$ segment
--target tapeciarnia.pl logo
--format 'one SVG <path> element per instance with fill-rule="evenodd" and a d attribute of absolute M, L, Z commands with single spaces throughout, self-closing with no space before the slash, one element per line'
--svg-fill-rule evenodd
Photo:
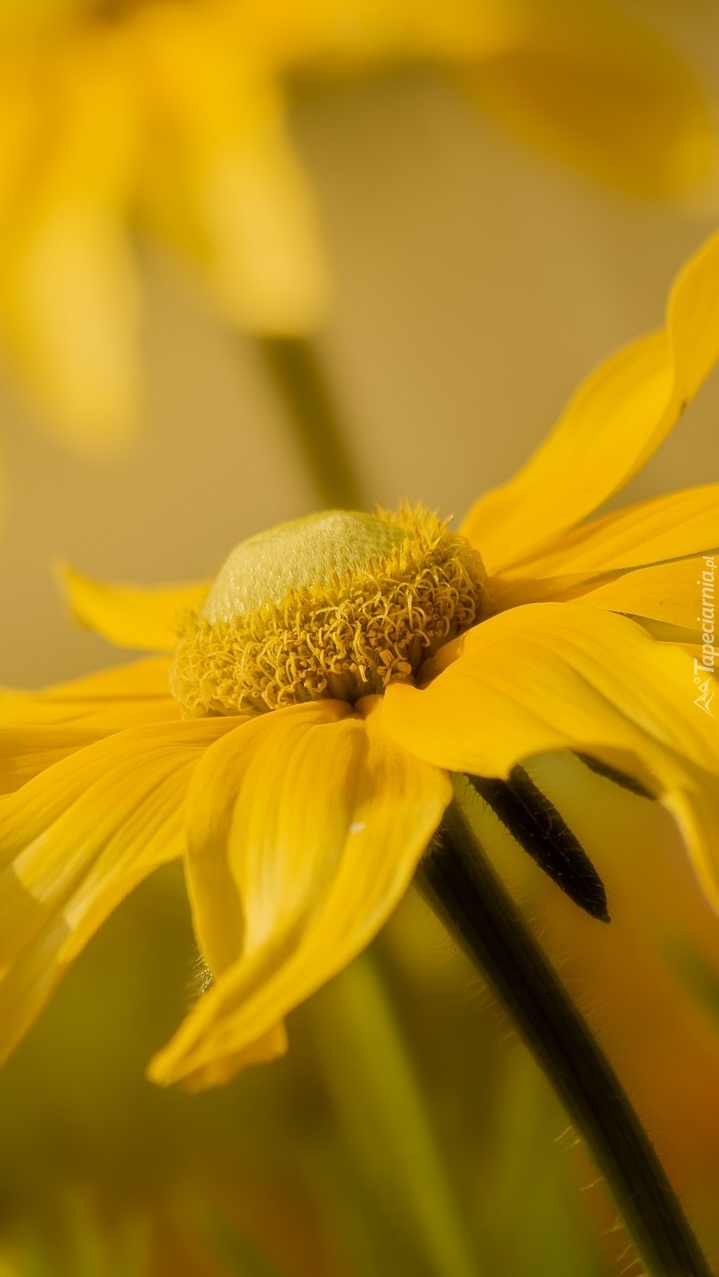
<path fill-rule="evenodd" d="M 693 703 L 704 712 L 714 717 L 711 707 L 714 691 L 709 689 L 714 671 L 715 653 L 715 628 L 714 583 L 716 567 L 714 557 L 704 556 L 705 567 L 697 583 L 701 588 L 701 615 L 696 618 L 701 625 L 702 639 L 702 659 L 694 658 L 694 684 L 698 686 L 699 692 Z"/>

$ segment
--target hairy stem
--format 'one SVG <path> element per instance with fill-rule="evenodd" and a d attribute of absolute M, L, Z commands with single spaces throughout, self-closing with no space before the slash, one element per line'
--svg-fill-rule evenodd
<path fill-rule="evenodd" d="M 449 807 L 435 845 L 418 868 L 417 885 L 446 928 L 473 961 L 509 1013 L 533 1055 L 546 1074 L 592 1156 L 630 1236 L 651 1277 L 711 1277 L 710 1270 L 653 1147 L 619 1081 L 545 955 L 478 844 L 464 814 L 455 802 Z"/>

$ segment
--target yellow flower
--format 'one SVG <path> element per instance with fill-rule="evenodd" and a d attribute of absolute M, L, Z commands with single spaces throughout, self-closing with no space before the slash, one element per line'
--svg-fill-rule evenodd
<path fill-rule="evenodd" d="M 138 386 L 136 351 L 140 279 L 131 243 L 136 219 L 200 259 L 218 305 L 228 320 L 255 331 L 302 332 L 315 327 L 326 309 L 326 270 L 308 186 L 285 132 L 281 93 L 263 51 L 248 41 L 238 22 L 242 6 L 210 0 L 205 3 L 87 4 L 66 2 L 0 10 L 0 110 L 3 138 L 0 150 L 2 251 L 0 280 L 4 334 L 26 379 L 53 409 L 55 423 L 73 444 L 92 452 L 114 445 L 135 415 Z"/>
<path fill-rule="evenodd" d="M 67 572 L 76 615 L 117 644 L 164 653 L 46 691 L 4 693 L 0 817 L 0 1036 L 5 1054 L 26 1031 L 64 971 L 109 912 L 144 877 L 164 861 L 183 858 L 198 943 L 215 979 L 149 1069 L 155 1081 L 201 1087 L 224 1081 L 244 1065 L 285 1051 L 284 1016 L 354 957 L 372 938 L 398 903 L 453 794 L 450 772 L 501 778 L 534 753 L 570 749 L 637 779 L 673 813 L 705 892 L 719 905 L 719 736 L 714 718 L 695 703 L 695 660 L 710 665 L 708 631 L 701 647 L 702 581 L 719 540 L 719 484 L 690 489 L 586 522 L 588 516 L 635 473 L 666 435 L 719 357 L 719 240 L 717 235 L 682 269 L 669 298 L 667 325 L 612 356 L 581 385 L 549 438 L 514 479 L 480 499 L 456 535 L 421 506 L 392 515 L 331 512 L 273 529 L 238 546 L 213 584 L 154 590 L 94 583 Z M 649 632 L 658 621 L 679 642 L 659 641 Z"/>
<path fill-rule="evenodd" d="M 285 130 L 285 90 L 300 78 L 347 73 L 408 60 L 430 60 L 453 69 L 488 105 L 539 144 L 632 190 L 655 195 L 674 194 L 703 177 L 712 156 L 713 136 L 704 97 L 679 58 L 648 32 L 601 4 L 575 15 L 552 0 L 454 0 L 439 6 L 428 0 L 289 0 L 126 0 L 0 0 L 0 331 L 24 383 L 51 409 L 48 424 L 70 444 L 90 453 L 108 452 L 124 437 L 135 416 L 140 377 L 136 358 L 142 287 L 133 242 L 138 224 L 179 248 L 198 263 L 217 308 L 227 322 L 252 332 L 286 335 L 314 331 L 328 307 L 328 272 L 310 184 Z"/>

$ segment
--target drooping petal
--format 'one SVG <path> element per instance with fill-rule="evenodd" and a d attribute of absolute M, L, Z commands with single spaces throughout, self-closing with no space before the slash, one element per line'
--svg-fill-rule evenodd
<path fill-rule="evenodd" d="M 69 565 L 61 564 L 59 568 L 61 582 L 74 616 L 82 624 L 100 634 L 116 646 L 138 650 L 159 651 L 172 651 L 177 644 L 178 628 L 185 614 L 201 607 L 212 583 L 205 581 L 174 585 L 141 586 L 120 582 L 101 582 L 85 576 Z"/>
<path fill-rule="evenodd" d="M 480 551 L 491 574 L 501 571 L 578 523 L 625 484 L 660 445 L 719 358 L 719 235 L 715 235 L 690 259 L 676 279 L 669 296 L 666 329 L 646 335 L 614 355 L 591 374 L 574 395 L 551 434 L 513 479 L 479 499 L 460 529 Z"/>
<path fill-rule="evenodd" d="M 219 973 L 212 988 L 196 1005 L 172 1041 L 151 1063 L 150 1076 L 161 1083 L 182 1080 L 193 1089 L 225 1081 L 246 1063 L 280 1049 L 284 1040 L 276 1029 L 286 1014 L 352 959 L 372 939 L 404 893 L 419 858 L 451 798 L 452 788 L 444 772 L 421 762 L 386 738 L 369 703 L 367 720 L 343 703 L 331 701 L 274 712 L 245 725 L 209 752 L 192 788 L 189 807 L 189 879 L 199 940 Z"/>
<path fill-rule="evenodd" d="M 6 1056 L 30 1026 L 63 973 L 108 914 L 146 876 L 162 863 L 181 856 L 184 850 L 184 804 L 190 777 L 204 750 L 234 725 L 228 718 L 134 729 L 93 745 L 51 767 L 15 793 L 0 799 L 0 1059 Z"/>
<path fill-rule="evenodd" d="M 169 691 L 167 659 L 150 658 L 136 663 L 90 675 L 74 681 L 31 692 L 0 688 L 0 793 L 11 792 L 64 757 L 111 734 L 146 724 L 172 722 L 180 718 L 179 707 Z"/>
<path fill-rule="evenodd" d="M 327 849 L 341 847 L 347 828 L 344 776 L 352 792 L 357 764 L 365 749 L 364 723 L 344 701 L 325 701 L 259 717 L 225 739 L 207 755 L 191 793 L 188 814 L 189 886 L 199 944 L 215 976 L 221 974 L 245 952 L 259 947 L 267 935 L 282 929 L 277 904 L 291 912 L 294 895 L 302 903 L 315 891 L 320 895 L 323 877 L 334 868 Z M 236 821 L 247 827 L 244 836 L 232 837 Z M 263 907 L 263 891 L 270 897 Z"/>
<path fill-rule="evenodd" d="M 499 614 L 469 632 L 450 652 L 441 652 L 435 667 L 443 670 L 424 690 L 398 685 L 389 686 L 381 707 L 382 725 L 389 735 L 438 767 L 506 778 L 513 766 L 533 754 L 566 748 L 586 753 L 633 776 L 662 799 L 680 825 L 700 881 L 714 905 L 719 908 L 719 731 L 715 722 L 694 705 L 693 663 L 676 646 L 654 642 L 635 622 L 597 609 L 570 604 L 534 604 Z"/>

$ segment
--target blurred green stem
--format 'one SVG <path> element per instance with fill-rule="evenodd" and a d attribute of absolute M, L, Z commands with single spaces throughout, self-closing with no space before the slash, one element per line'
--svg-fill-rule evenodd
<path fill-rule="evenodd" d="M 309 338 L 264 336 L 256 339 L 288 413 L 323 506 L 355 510 L 364 508 L 365 503 L 350 460 L 340 416 L 315 346 Z"/>
<path fill-rule="evenodd" d="M 362 1168 L 392 1218 L 404 1215 L 406 1236 L 416 1238 L 419 1250 L 416 1261 L 438 1277 L 478 1277 L 480 1270 L 448 1180 L 418 1078 L 411 1062 L 383 974 L 375 956 L 362 954 L 324 992 L 316 1019 L 316 1032 L 329 1087 L 347 1140 L 357 1165 Z"/>
<path fill-rule="evenodd" d="M 456 801 L 448 810 L 435 845 L 420 865 L 416 882 L 429 904 L 483 975 L 504 1006 L 560 1098 L 570 1118 L 585 1141 L 650 1277 L 711 1277 L 710 1270 L 654 1150 L 619 1081 L 523 918 L 489 863 Z"/>

